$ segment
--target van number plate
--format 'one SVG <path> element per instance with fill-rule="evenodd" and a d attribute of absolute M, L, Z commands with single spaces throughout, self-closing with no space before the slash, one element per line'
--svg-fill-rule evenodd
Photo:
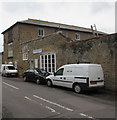
<path fill-rule="evenodd" d="M 93 85 L 97 84 L 97 82 L 95 81 L 91 81 L 90 84 Z"/>

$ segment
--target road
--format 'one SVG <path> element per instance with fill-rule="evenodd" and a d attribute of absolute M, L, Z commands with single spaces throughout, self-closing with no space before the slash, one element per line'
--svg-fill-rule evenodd
<path fill-rule="evenodd" d="M 109 95 L 102 92 L 92 93 L 91 92 L 83 94 L 78 94 L 74 93 L 71 89 L 69 89 L 58 87 L 54 87 L 50 88 L 45 85 L 37 85 L 36 83 L 28 82 L 23 82 L 23 79 L 15 78 L 10 78 L 2 77 L 2 100 L 3 118 L 89 118 L 92 120 L 98 120 L 101 118 L 111 118 L 114 120 L 115 116 L 115 102 L 114 95 Z"/>

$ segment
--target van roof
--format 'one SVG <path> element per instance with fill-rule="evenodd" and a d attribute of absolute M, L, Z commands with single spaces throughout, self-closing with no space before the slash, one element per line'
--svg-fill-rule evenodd
<path fill-rule="evenodd" d="M 88 66 L 86 67 L 91 66 L 100 66 L 100 64 L 89 64 L 84 63 L 80 64 L 67 64 L 60 67 L 76 67 L 81 66 L 79 67 L 83 66 L 81 67 L 86 66 Z"/>

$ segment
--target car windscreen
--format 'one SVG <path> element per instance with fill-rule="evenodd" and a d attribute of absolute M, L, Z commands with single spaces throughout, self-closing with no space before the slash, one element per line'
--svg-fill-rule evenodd
<path fill-rule="evenodd" d="M 7 69 L 10 70 L 16 70 L 14 66 L 7 66 Z"/>
<path fill-rule="evenodd" d="M 48 72 L 43 69 L 36 69 L 36 70 L 40 75 L 44 76 L 48 76 L 50 74 Z"/>

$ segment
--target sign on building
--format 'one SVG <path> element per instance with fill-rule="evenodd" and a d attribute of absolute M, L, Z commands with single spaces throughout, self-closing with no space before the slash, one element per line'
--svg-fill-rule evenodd
<path fill-rule="evenodd" d="M 37 54 L 42 53 L 42 49 L 35 49 L 37 50 L 33 50 L 33 54 Z"/>

